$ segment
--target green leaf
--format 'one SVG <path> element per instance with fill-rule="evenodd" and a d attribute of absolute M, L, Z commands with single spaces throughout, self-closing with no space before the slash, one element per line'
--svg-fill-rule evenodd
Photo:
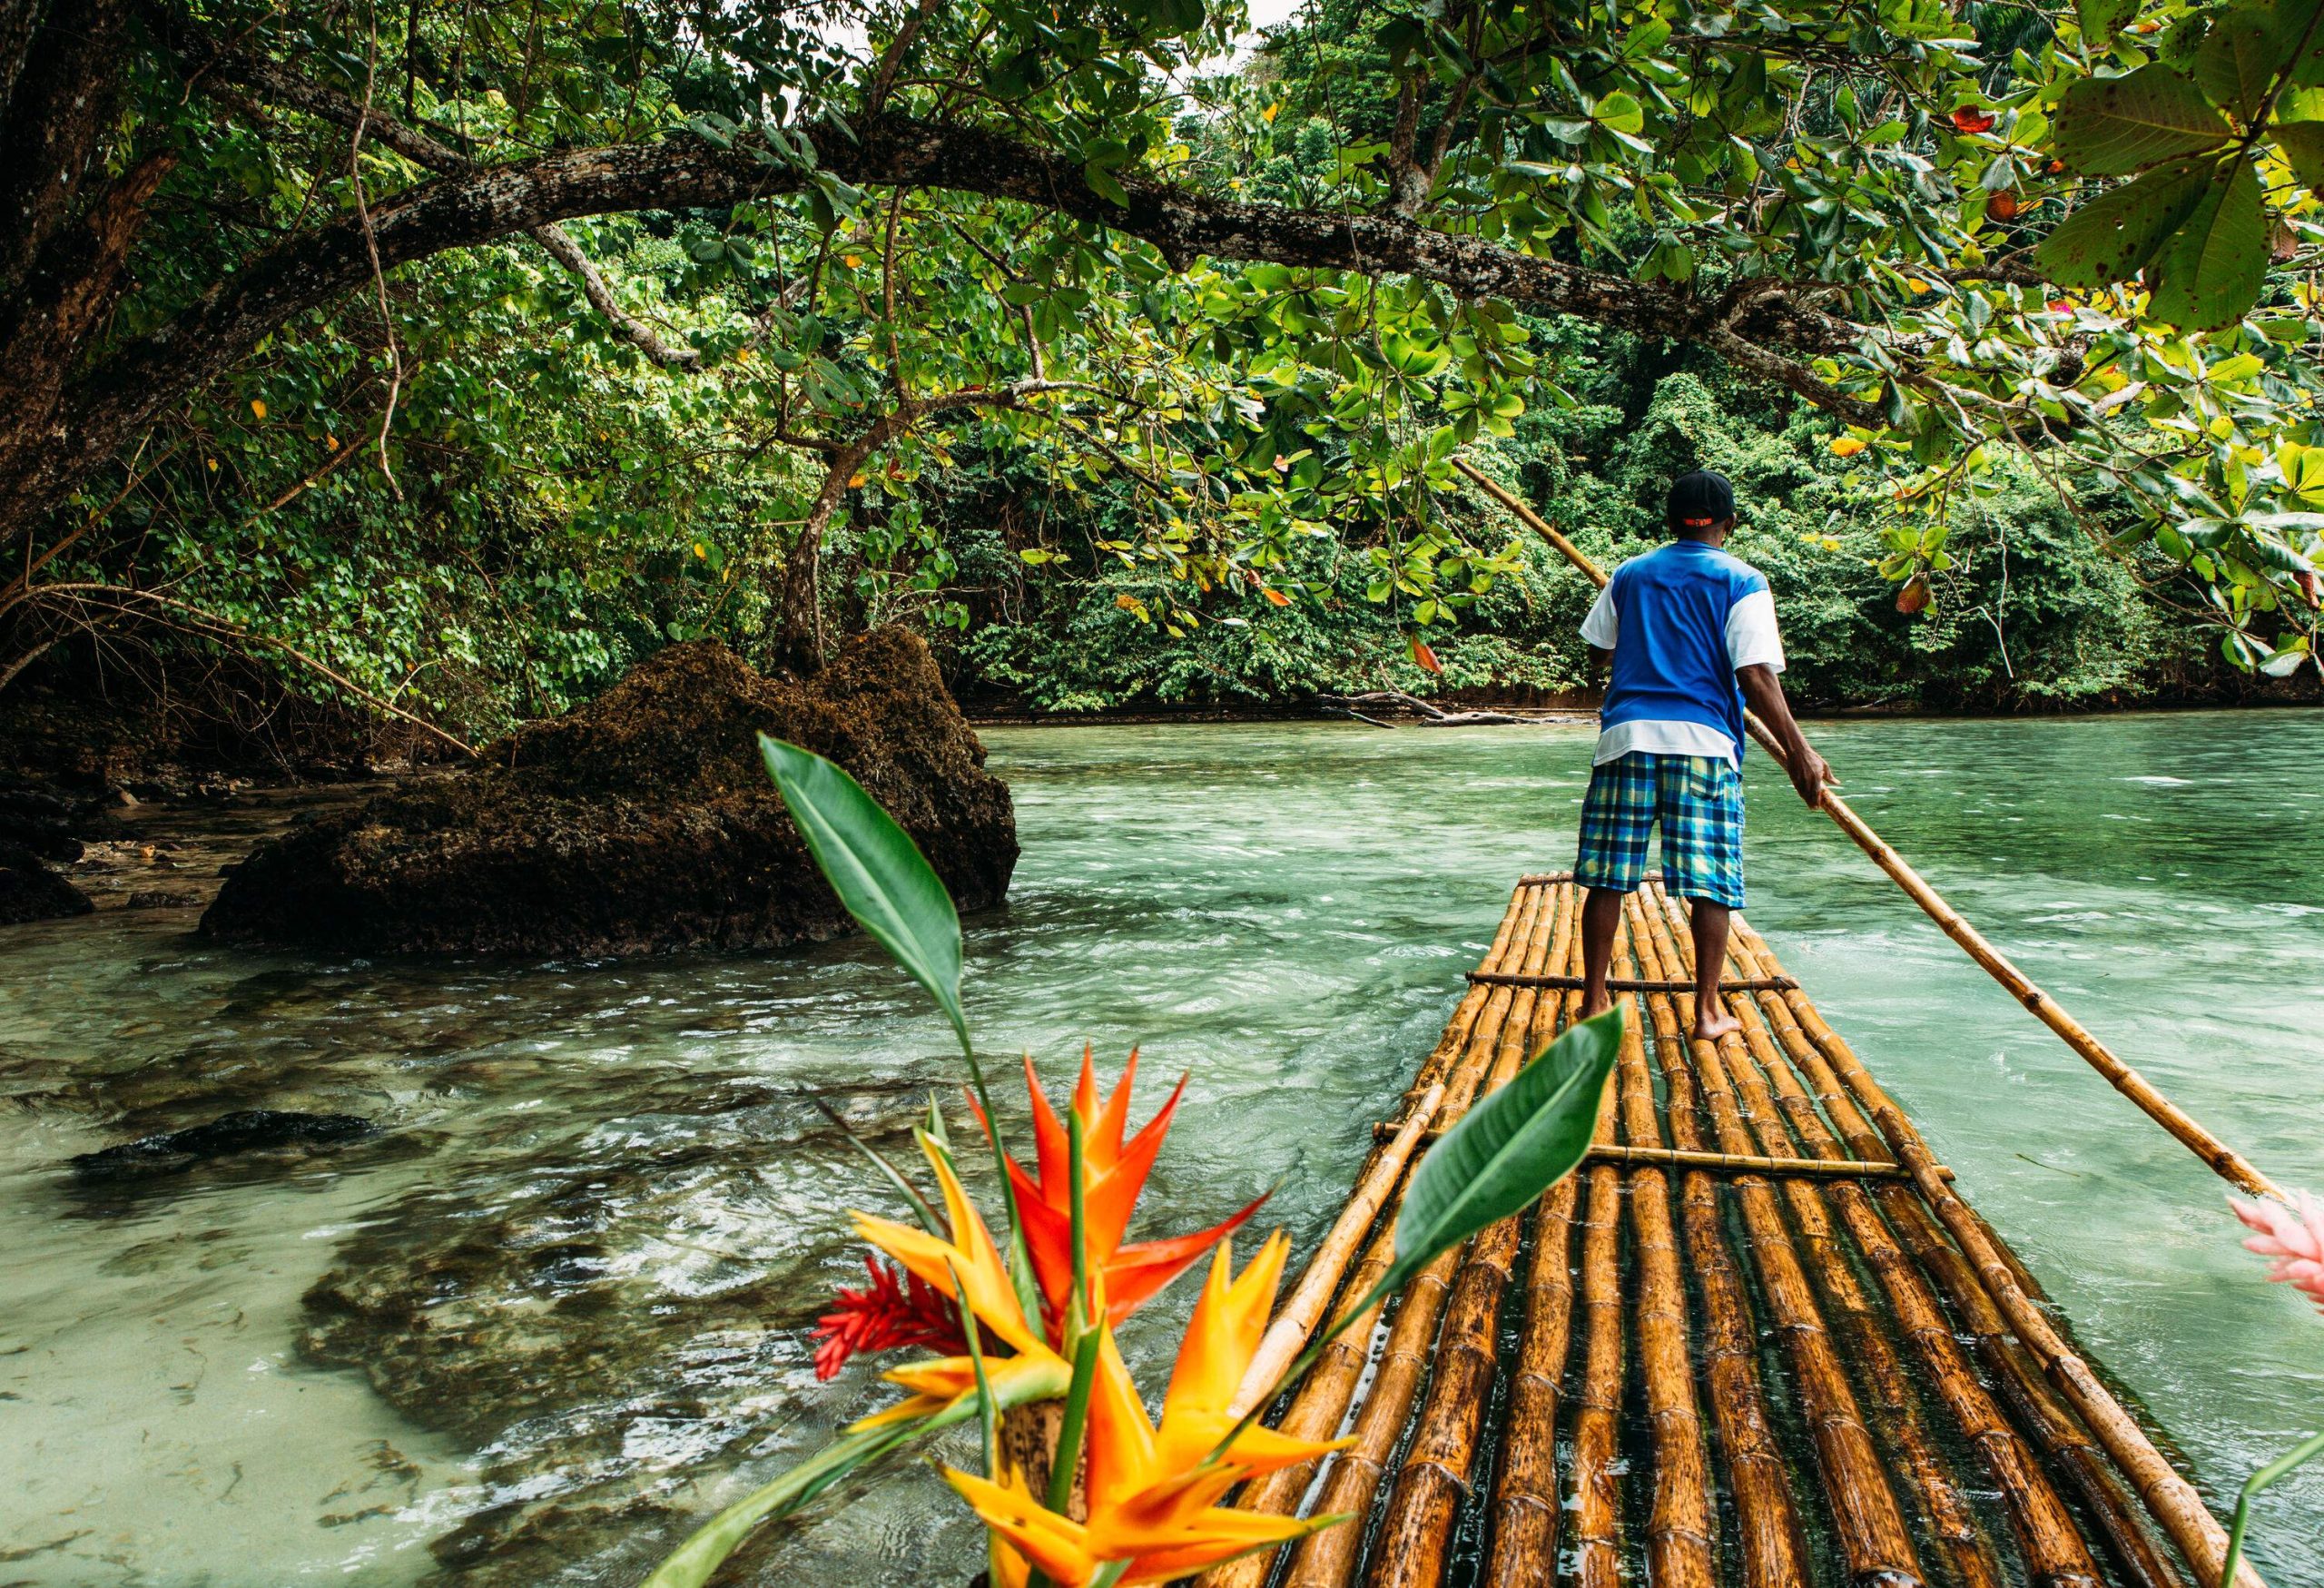
<path fill-rule="evenodd" d="M 957 912 L 943 885 L 908 833 L 841 766 L 801 747 L 761 733 L 758 739 L 765 764 L 819 867 L 849 913 L 939 1002 L 967 1048 L 968 1039 L 960 998 L 963 948 Z"/>
<path fill-rule="evenodd" d="M 2246 7 L 2215 19 L 2198 54 L 2194 67 L 2195 79 L 2211 103 L 2229 112 L 2241 125 L 2250 126 L 2290 47 L 2278 35 L 2274 10 Z"/>
<path fill-rule="evenodd" d="M 1590 1144 L 1607 1078 L 1618 1054 L 1623 1015 L 1619 1008 L 1571 1028 L 1506 1085 L 1477 1103 L 1433 1146 L 1415 1170 L 1395 1227 L 1394 1267 L 1406 1277 L 1477 1231 L 1524 1208 L 1580 1163 Z"/>
<path fill-rule="evenodd" d="M 1130 202 L 1127 191 L 1110 171 L 1100 165 L 1092 163 L 1083 166 L 1084 180 L 1093 191 L 1117 206 L 1127 209 Z"/>
<path fill-rule="evenodd" d="M 2080 26 L 2086 41 L 2094 48 L 2103 48 L 2111 38 L 2116 25 L 2126 12 L 2133 8 L 2135 0 L 2077 0 L 2076 9 Z"/>
<path fill-rule="evenodd" d="M 2216 148 L 2230 136 L 2230 127 L 2191 80 L 2172 69 L 2156 64 L 2118 78 L 2084 80 L 2072 86 L 2061 101 L 2055 117 L 2053 147 L 2057 155 L 2077 170 L 2092 175 L 2122 175 L 2162 161 Z"/>
<path fill-rule="evenodd" d="M 1608 95 L 1597 104 L 1592 119 L 1601 125 L 1616 132 L 1635 134 L 1642 130 L 1644 123 L 1643 108 L 1635 97 L 1626 93 L 1618 92 Z"/>
<path fill-rule="evenodd" d="M 2035 262 L 2046 277 L 2060 285 L 2088 290 L 2130 279 L 2152 259 L 2167 239 L 2188 219 L 2202 198 L 2213 168 L 2208 162 L 2181 161 L 2153 171 L 2082 206 L 2035 249 Z"/>
<path fill-rule="evenodd" d="M 2280 125 L 2273 129 L 2276 141 L 2299 180 L 2312 190 L 2324 190 L 2324 122 L 2309 121 Z"/>
<path fill-rule="evenodd" d="M 2257 302 L 2269 261 L 2266 217 L 2253 163 L 2238 158 L 2205 184 L 2191 215 L 2157 252 L 2149 271 L 2151 296 L 2148 314 L 2184 330 L 2211 330 L 2234 322 Z"/>

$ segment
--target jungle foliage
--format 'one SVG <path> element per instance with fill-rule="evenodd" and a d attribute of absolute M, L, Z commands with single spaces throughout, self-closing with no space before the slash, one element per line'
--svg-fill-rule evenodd
<path fill-rule="evenodd" d="M 300 676 L 476 733 L 572 704 L 668 639 L 715 635 L 770 665 L 818 667 L 831 626 L 906 619 L 950 640 L 960 678 L 1060 708 L 1354 687 L 1570 687 L 1579 584 L 1451 470 L 1455 452 L 1520 488 L 1592 551 L 1618 557 L 1649 538 L 1661 482 L 1699 461 L 1733 474 L 1750 512 L 1737 546 L 1777 583 L 1801 692 L 1824 700 L 2003 705 L 2143 696 L 2211 685 L 2212 657 L 2279 675 L 2313 666 L 2324 478 L 2315 278 L 2324 5 L 1805 0 L 1738 9 L 1705 0 L 1315 0 L 1243 57 L 1238 5 L 1124 0 L 1060 14 L 1015 0 L 714 7 L 603 0 L 255 6 L 240 0 L 26 1 L 0 26 L 0 688 L 34 660 L 156 630 L 264 651 Z"/>

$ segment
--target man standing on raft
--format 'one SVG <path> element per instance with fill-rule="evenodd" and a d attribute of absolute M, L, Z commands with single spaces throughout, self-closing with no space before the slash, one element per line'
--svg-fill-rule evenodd
<path fill-rule="evenodd" d="M 1777 676 L 1786 666 L 1772 597 L 1764 575 L 1720 548 L 1736 522 L 1731 484 L 1717 473 L 1695 471 L 1673 483 L 1665 514 L 1673 542 L 1617 568 L 1581 627 L 1586 641 L 1611 658 L 1590 782 L 1583 805 L 1575 879 L 1589 891 L 1582 916 L 1586 1019 L 1610 1007 L 1606 981 L 1623 897 L 1638 886 L 1645 869 L 1649 827 L 1659 824 L 1665 887 L 1690 900 L 1697 977 L 1696 1037 L 1709 1041 L 1738 1029 L 1718 992 L 1732 912 L 1744 906 L 1742 761 L 1746 700 L 1780 743 L 1794 787 L 1812 809 L 1820 804 L 1826 784 L 1838 782 L 1797 726 Z"/>

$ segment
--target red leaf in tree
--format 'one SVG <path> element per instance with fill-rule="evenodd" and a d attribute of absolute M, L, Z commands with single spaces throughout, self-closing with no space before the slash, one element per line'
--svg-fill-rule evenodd
<path fill-rule="evenodd" d="M 1269 587 L 1264 587 L 1261 592 L 1267 601 L 1279 607 L 1292 606 L 1292 599 L 1281 591 Z"/>
<path fill-rule="evenodd" d="M 1443 667 L 1432 647 L 1417 637 L 1411 641 L 1411 655 L 1414 664 L 1432 675 L 1442 676 Z"/>
<path fill-rule="evenodd" d="M 2019 213 L 2021 206 L 2019 199 L 2014 192 L 2004 189 L 1994 192 L 1988 201 L 1987 214 L 1996 220 L 2005 222 L 2012 220 Z"/>
<path fill-rule="evenodd" d="M 1930 584 L 1925 573 L 1915 572 L 1905 584 L 1897 596 L 1896 605 L 1899 612 L 1909 616 L 1918 614 L 1928 606 L 1931 597 Z"/>
<path fill-rule="evenodd" d="M 1976 134 L 1990 131 L 1996 123 L 1996 117 L 1992 112 L 1974 107 L 1963 107 L 1951 113 L 1951 120 L 1956 130 L 1965 134 Z"/>

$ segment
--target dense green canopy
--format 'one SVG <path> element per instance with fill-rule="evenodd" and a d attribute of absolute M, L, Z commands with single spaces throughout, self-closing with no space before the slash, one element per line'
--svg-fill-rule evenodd
<path fill-rule="evenodd" d="M 663 637 L 720 633 L 794 667 L 819 666 L 826 623 L 913 619 L 970 630 L 968 655 L 1059 705 L 1231 684 L 1305 688 L 1355 669 L 1413 683 L 1408 640 L 1501 682 L 1563 683 L 1561 650 L 1526 640 L 1571 593 L 1513 524 L 1455 487 L 1462 451 L 1601 544 L 1643 530 L 1660 478 L 1700 459 L 1735 470 L 1805 628 L 1922 697 L 1915 656 L 2007 678 L 2046 645 L 2035 687 L 2099 689 L 2199 611 L 2235 662 L 2284 674 L 2313 654 L 2324 497 L 2314 278 L 2324 163 L 2324 5 L 1613 4 L 1309 2 L 1249 53 L 1241 9 L 1184 0 L 1059 7 L 960 0 L 784 7 L 413 0 L 406 5 L 15 1 L 0 11 L 6 204 L 0 207 L 0 681 L 61 636 L 139 626 L 292 647 L 351 689 L 477 726 L 566 704 Z"/>

